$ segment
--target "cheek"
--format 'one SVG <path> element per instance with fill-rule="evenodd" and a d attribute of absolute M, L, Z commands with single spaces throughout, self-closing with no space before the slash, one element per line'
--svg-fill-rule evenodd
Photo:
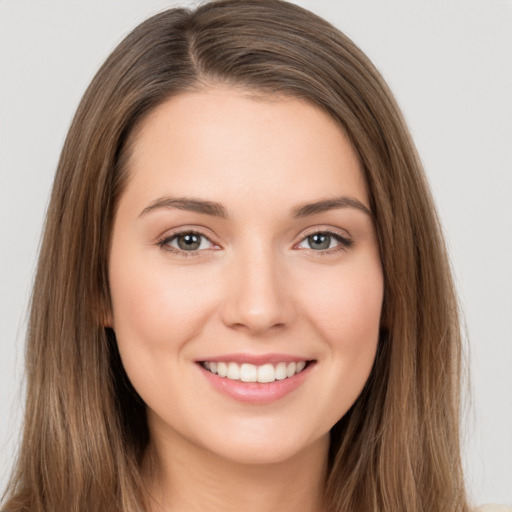
<path fill-rule="evenodd" d="M 212 305 L 211 296 L 204 287 L 201 272 L 191 273 L 190 269 L 173 267 L 157 262 L 148 262 L 146 256 L 141 265 L 117 259 L 119 265 L 115 268 L 111 268 L 110 281 L 113 312 L 113 326 L 121 359 L 125 370 L 132 384 L 149 408 L 155 410 L 165 409 L 172 406 L 172 401 L 176 397 L 168 391 L 182 387 L 179 377 L 186 361 L 188 342 L 200 332 L 211 313 Z"/>
<path fill-rule="evenodd" d="M 314 286 L 309 288 L 307 302 L 304 306 L 304 311 L 308 311 L 310 323 L 324 343 L 328 363 L 325 367 L 324 375 L 329 383 L 326 393 L 327 401 L 331 404 L 328 421 L 331 426 L 342 417 L 353 404 L 361 392 L 369 376 L 374 362 L 379 336 L 381 310 L 383 295 L 383 280 L 379 264 L 369 265 L 363 272 L 356 272 L 353 267 L 324 279 L 317 279 Z"/>
<path fill-rule="evenodd" d="M 359 349 L 367 343 L 374 344 L 379 331 L 383 293 L 383 279 L 380 264 L 369 265 L 361 271 L 350 267 L 337 272 L 332 275 L 326 274 L 320 279 L 312 280 L 315 284 L 303 294 L 303 300 L 314 324 L 324 335 L 336 345 L 340 343 L 349 348 Z"/>
<path fill-rule="evenodd" d="M 168 358 L 170 352 L 177 361 L 180 357 L 184 346 L 202 327 L 212 309 L 212 298 L 202 284 L 201 274 L 192 274 L 185 269 L 173 268 L 171 272 L 168 266 L 148 263 L 144 265 L 123 264 L 111 270 L 110 280 L 113 311 L 113 325 L 121 355 L 126 367 L 130 366 L 130 361 L 134 360 L 134 366 L 148 365 L 161 362 L 164 355 Z"/>

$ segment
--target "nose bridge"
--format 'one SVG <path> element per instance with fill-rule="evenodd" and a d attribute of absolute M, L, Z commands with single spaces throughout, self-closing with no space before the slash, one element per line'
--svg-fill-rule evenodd
<path fill-rule="evenodd" d="M 282 262 L 268 241 L 266 244 L 251 244 L 234 254 L 232 263 L 228 271 L 231 275 L 230 277 L 224 313 L 224 322 L 231 327 L 243 327 L 253 333 L 260 333 L 277 326 L 282 327 L 290 322 L 292 314 L 292 298 L 287 295 L 286 276 Z"/>

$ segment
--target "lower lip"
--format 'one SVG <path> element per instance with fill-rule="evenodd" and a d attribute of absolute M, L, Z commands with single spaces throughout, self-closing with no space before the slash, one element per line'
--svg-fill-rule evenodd
<path fill-rule="evenodd" d="M 297 389 L 305 380 L 308 376 L 314 364 L 310 363 L 299 373 L 291 377 L 281 380 L 277 380 L 270 383 L 245 382 L 237 380 L 228 379 L 227 377 L 221 377 L 208 371 L 199 364 L 198 365 L 203 374 L 214 388 L 218 391 L 227 396 L 238 401 L 255 404 L 268 404 L 280 400 Z"/>

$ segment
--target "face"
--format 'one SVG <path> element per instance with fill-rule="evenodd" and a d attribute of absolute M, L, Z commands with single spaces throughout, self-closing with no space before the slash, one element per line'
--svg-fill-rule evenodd
<path fill-rule="evenodd" d="M 232 89 L 210 89 L 176 96 L 154 110 L 136 131 L 128 167 L 129 178 L 114 220 L 109 266 L 112 307 L 109 323 L 115 331 L 123 364 L 133 385 L 147 405 L 150 434 L 155 441 L 185 445 L 232 460 L 259 463 L 285 460 L 315 444 L 328 440 L 328 432 L 357 399 L 369 375 L 377 347 L 383 291 L 382 270 L 365 181 L 356 154 L 338 126 L 321 110 L 299 99 L 254 98 Z"/>

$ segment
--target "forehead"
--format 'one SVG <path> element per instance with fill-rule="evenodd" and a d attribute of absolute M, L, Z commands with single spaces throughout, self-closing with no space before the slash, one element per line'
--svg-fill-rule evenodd
<path fill-rule="evenodd" d="M 172 98 L 159 106 L 145 118 L 132 137 L 128 168 L 129 176 L 128 189 L 137 189 L 149 202 L 156 194 L 188 195 L 192 192 L 221 202 L 228 197 L 233 203 L 257 197 L 262 204 L 288 201 L 305 202 L 315 196 L 328 197 L 332 195 L 349 194 L 368 204 L 365 180 L 356 154 L 346 136 L 336 122 L 320 108 L 297 98 L 268 97 L 251 95 L 239 90 L 230 88 L 212 88 L 183 94 Z"/>

